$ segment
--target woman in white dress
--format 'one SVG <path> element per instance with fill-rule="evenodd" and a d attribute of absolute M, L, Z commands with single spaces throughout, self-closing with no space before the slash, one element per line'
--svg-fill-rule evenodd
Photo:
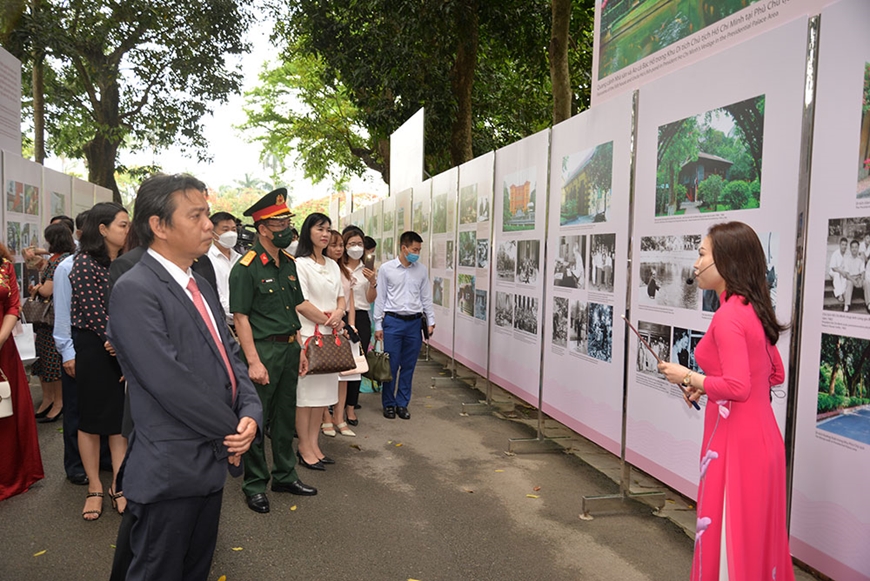
<path fill-rule="evenodd" d="M 331 222 L 328 216 L 321 213 L 311 213 L 302 225 L 296 256 L 297 275 L 305 298 L 324 314 L 325 320 L 320 323 L 320 332 L 326 336 L 341 328 L 346 307 L 339 265 L 323 253 L 329 244 Z M 331 464 L 335 462 L 324 455 L 318 441 L 323 413 L 328 406 L 337 403 L 339 374 L 327 374 L 307 375 L 299 380 L 297 391 L 296 431 L 299 441 L 297 454 L 301 465 L 314 470 L 325 470 L 324 464 Z M 299 312 L 303 345 L 314 335 L 316 324 Z"/>

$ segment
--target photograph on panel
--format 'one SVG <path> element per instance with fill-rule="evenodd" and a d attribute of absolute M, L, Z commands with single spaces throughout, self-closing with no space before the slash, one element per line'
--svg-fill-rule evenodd
<path fill-rule="evenodd" d="M 505 177 L 503 185 L 503 232 L 530 230 L 535 229 L 536 179 L 536 168 L 532 167 L 509 175 Z"/>
<path fill-rule="evenodd" d="M 658 362 L 657 358 L 663 361 L 670 361 L 671 327 L 663 324 L 639 321 L 637 325 L 638 333 L 651 347 L 655 355 L 638 339 L 637 344 L 637 372 L 661 378 L 662 377 L 657 368 Z"/>
<path fill-rule="evenodd" d="M 489 267 L 489 239 L 477 239 L 477 268 L 486 269 Z"/>
<path fill-rule="evenodd" d="M 588 271 L 589 275 L 590 290 L 610 293 L 614 293 L 614 267 L 616 234 L 597 234 L 590 236 L 590 250 Z"/>
<path fill-rule="evenodd" d="M 514 328 L 520 331 L 535 335 L 537 334 L 538 328 L 539 298 L 527 296 L 517 294 L 515 297 Z"/>
<path fill-rule="evenodd" d="M 401 236 L 400 235 L 407 229 L 405 225 L 405 207 L 401 206 L 397 208 L 396 215 L 396 221 L 397 235 Z"/>
<path fill-rule="evenodd" d="M 439 240 L 437 239 L 433 241 L 431 264 L 432 270 L 442 270 L 446 269 L 447 261 L 446 262 L 447 250 L 447 245 L 445 240 Z"/>
<path fill-rule="evenodd" d="M 21 227 L 21 234 L 20 245 L 21 249 L 38 246 L 39 229 L 37 224 L 23 223 Z"/>
<path fill-rule="evenodd" d="M 55 192 L 51 192 L 50 203 L 50 211 L 52 216 L 65 215 L 66 213 L 66 205 L 65 203 L 66 197 L 63 193 Z"/>
<path fill-rule="evenodd" d="M 581 354 L 587 354 L 588 323 L 588 307 L 586 302 L 580 301 L 571 301 L 570 307 L 569 346 L 570 351 Z"/>
<path fill-rule="evenodd" d="M 553 297 L 553 316 L 552 343 L 557 346 L 567 348 L 568 334 L 569 298 L 557 297 Z"/>
<path fill-rule="evenodd" d="M 369 217 L 368 223 L 367 234 L 372 237 L 379 232 L 378 225 L 379 224 L 378 220 L 378 216 L 376 214 Z"/>
<path fill-rule="evenodd" d="M 870 386 L 867 378 L 870 373 L 870 341 L 856 338 L 822 333 L 817 412 L 817 429 L 870 445 Z"/>
<path fill-rule="evenodd" d="M 695 360 L 695 350 L 699 342 L 705 333 L 699 331 L 677 327 L 673 327 L 673 341 L 670 361 L 684 366 L 697 373 L 703 373 L 703 371 Z"/>
<path fill-rule="evenodd" d="M 765 97 L 761 95 L 658 127 L 658 139 L 655 216 L 686 215 L 758 208 L 760 204 Z"/>
<path fill-rule="evenodd" d="M 474 314 L 474 318 L 485 321 L 487 320 L 487 309 L 488 293 L 484 290 L 475 289 Z"/>
<path fill-rule="evenodd" d="M 560 214 L 560 226 L 607 222 L 610 212 L 612 188 L 613 141 L 600 145 L 562 158 L 562 180 Z"/>
<path fill-rule="evenodd" d="M 777 296 L 778 278 L 776 266 L 777 258 L 779 254 L 779 234 L 775 232 L 756 232 L 765 254 L 766 260 L 766 280 L 770 295 L 772 305 L 775 309 L 777 302 Z M 721 306 L 717 291 L 709 290 L 702 290 L 702 310 L 706 312 L 715 312 Z M 870 238 L 867 243 L 870 244 Z"/>
<path fill-rule="evenodd" d="M 527 284 L 534 284 L 537 282 L 540 266 L 540 240 L 520 240 L 517 245 L 516 276 L 516 282 Z"/>
<path fill-rule="evenodd" d="M 722 0 L 699 2 L 692 0 L 673 0 L 666 2 L 618 0 L 601 0 L 596 11 L 600 13 L 598 75 L 599 80 L 635 63 L 743 9 L 752 2 L 745 0 Z M 748 20 L 742 15 L 734 18 L 740 23 Z"/>
<path fill-rule="evenodd" d="M 514 240 L 502 240 L 499 244 L 496 256 L 496 264 L 497 276 L 499 280 L 513 282 L 515 281 L 515 277 L 517 253 L 517 242 Z"/>
<path fill-rule="evenodd" d="M 474 317 L 475 283 L 475 278 L 473 275 L 459 274 L 457 283 L 458 287 L 457 291 L 459 312 L 460 312 L 470 317 Z"/>
<path fill-rule="evenodd" d="M 39 215 L 39 188 L 31 185 L 25 185 L 25 213 L 32 215 Z"/>
<path fill-rule="evenodd" d="M 477 183 L 460 188 L 460 196 L 459 223 L 464 224 L 477 223 Z"/>
<path fill-rule="evenodd" d="M 478 203 L 477 222 L 485 222 L 490 220 L 490 201 L 489 197 L 482 197 L 478 199 Z"/>
<path fill-rule="evenodd" d="M 454 262 L 455 258 L 454 245 L 454 240 L 450 240 L 446 242 L 445 259 L 445 268 L 448 270 L 454 270 Z"/>
<path fill-rule="evenodd" d="M 373 238 L 375 241 L 375 259 L 378 264 L 382 263 L 383 253 L 383 249 L 382 240 L 379 238 Z"/>
<path fill-rule="evenodd" d="M 7 183 L 7 202 L 6 209 L 11 212 L 24 213 L 24 183 L 9 180 Z"/>
<path fill-rule="evenodd" d="M 870 63 L 865 63 L 864 70 L 864 77 L 861 107 L 861 118 L 859 148 L 858 169 L 857 198 L 862 199 L 870 198 Z"/>
<path fill-rule="evenodd" d="M 432 205 L 432 220 L 433 234 L 441 234 L 447 232 L 448 224 L 448 220 L 447 201 L 448 195 L 446 193 L 433 196 Z"/>
<path fill-rule="evenodd" d="M 423 237 L 428 231 L 428 215 L 423 210 L 423 202 L 415 202 L 413 206 L 413 212 L 412 229 Z"/>
<path fill-rule="evenodd" d="M 476 232 L 472 230 L 470 231 L 463 231 L 459 232 L 459 266 L 472 268 L 476 267 L 477 258 L 476 257 L 477 247 Z"/>
<path fill-rule="evenodd" d="M 514 298 L 512 293 L 501 292 L 496 291 L 495 318 L 495 322 L 497 326 L 508 328 L 513 328 Z"/>
<path fill-rule="evenodd" d="M 22 227 L 21 223 L 17 222 L 7 221 L 7 231 L 6 246 L 12 256 L 17 256 L 21 254 L 22 245 L 21 244 L 21 237 Z"/>
<path fill-rule="evenodd" d="M 386 209 L 383 214 L 383 235 L 392 235 L 394 227 L 394 213 Z"/>
<path fill-rule="evenodd" d="M 384 262 L 391 260 L 396 257 L 394 239 L 391 237 L 383 239 L 383 243 L 382 256 Z"/>
<path fill-rule="evenodd" d="M 451 284 L 451 279 L 446 277 L 436 277 L 433 278 L 433 303 L 447 309 L 450 309 L 450 300 L 451 292 L 450 288 Z"/>
<path fill-rule="evenodd" d="M 701 235 L 676 235 L 674 236 L 653 236 L 640 238 L 640 260 L 638 298 L 640 304 L 652 304 L 694 310 L 698 310 L 699 294 L 697 285 L 694 281 L 694 264 L 697 259 Z"/>
<path fill-rule="evenodd" d="M 586 235 L 560 236 L 555 260 L 554 273 L 554 286 L 577 289 L 585 289 L 586 243 L 587 239 Z"/>
<path fill-rule="evenodd" d="M 610 305 L 606 305 L 595 303 L 589 303 L 588 308 L 588 343 L 587 352 L 589 356 L 602 361 L 610 362 L 612 357 L 613 329 L 613 307 Z"/>
<path fill-rule="evenodd" d="M 870 272 L 868 272 L 868 258 L 870 258 L 870 217 L 856 217 L 829 220 L 826 250 L 826 269 L 825 273 L 823 305 L 823 310 L 850 312 L 858 314 L 870 314 Z"/>

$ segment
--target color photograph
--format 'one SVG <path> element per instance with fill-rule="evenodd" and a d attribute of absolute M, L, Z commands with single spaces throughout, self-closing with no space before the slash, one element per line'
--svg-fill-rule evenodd
<path fill-rule="evenodd" d="M 515 295 L 514 300 L 515 305 L 514 316 L 514 328 L 518 330 L 531 334 L 536 335 L 538 330 L 538 323 L 539 303 L 538 298 L 521 295 Z"/>
<path fill-rule="evenodd" d="M 655 216 L 686 215 L 760 208 L 765 101 L 765 96 L 761 95 L 658 127 L 658 139 Z"/>
<path fill-rule="evenodd" d="M 590 357 L 606 362 L 610 362 L 612 357 L 612 346 L 613 306 L 594 303 L 589 303 L 588 314 L 587 352 Z"/>
<path fill-rule="evenodd" d="M 66 215 L 66 202 L 65 204 L 66 197 L 64 194 L 57 192 L 51 192 L 50 204 L 50 208 L 51 216 Z"/>
<path fill-rule="evenodd" d="M 870 63 L 865 63 L 863 89 L 861 108 L 861 117 L 858 164 L 857 198 L 862 199 L 870 198 Z"/>
<path fill-rule="evenodd" d="M 24 194 L 24 183 L 9 180 L 7 183 L 7 202 L 6 209 L 11 212 L 24 213 L 24 207 L 25 203 Z"/>
<path fill-rule="evenodd" d="M 567 348 L 568 331 L 569 299 L 561 297 L 554 297 L 553 302 L 553 318 L 552 343 L 557 346 Z"/>
<path fill-rule="evenodd" d="M 447 194 L 445 193 L 433 197 L 433 205 L 432 222 L 433 234 L 439 234 L 446 233 L 448 225 Z"/>
<path fill-rule="evenodd" d="M 428 232 L 429 227 L 428 218 L 429 220 L 428 214 L 423 212 L 423 202 L 415 202 L 413 208 L 413 221 L 412 229 L 419 234 L 423 235 Z"/>
<path fill-rule="evenodd" d="M 640 260 L 638 296 L 640 304 L 650 304 L 694 310 L 698 310 L 699 294 L 697 284 L 687 282 L 694 274 L 694 264 L 697 259 L 697 250 L 701 241 L 701 235 L 683 235 L 681 236 L 662 236 L 642 237 L 640 245 Z"/>
<path fill-rule="evenodd" d="M 22 247 L 21 244 L 21 224 L 17 222 L 7 222 L 7 232 L 6 245 L 11 254 L 16 257 L 20 256 Z"/>
<path fill-rule="evenodd" d="M 455 253 L 454 248 L 454 240 L 450 240 L 446 242 L 446 247 L 445 268 L 448 270 L 454 270 Z"/>
<path fill-rule="evenodd" d="M 366 231 L 367 235 L 374 237 L 378 232 L 379 234 L 378 225 L 379 223 L 377 215 L 371 215 L 368 220 L 368 227 Z"/>
<path fill-rule="evenodd" d="M 505 328 L 513 328 L 514 295 L 511 293 L 501 292 L 496 291 L 495 320 L 496 325 Z"/>
<path fill-rule="evenodd" d="M 612 185 L 613 141 L 601 145 L 563 157 L 562 162 L 562 180 L 560 214 L 560 225 L 565 226 L 594 223 L 607 222 L 611 203 Z"/>
<path fill-rule="evenodd" d="M 487 291 L 475 289 L 474 316 L 477 320 L 487 321 Z"/>
<path fill-rule="evenodd" d="M 590 236 L 590 254 L 588 264 L 590 290 L 610 293 L 614 293 L 614 270 L 616 234 L 597 234 Z"/>
<path fill-rule="evenodd" d="M 31 185 L 24 185 L 25 198 L 25 207 L 24 209 L 26 214 L 35 215 L 39 215 L 39 187 Z"/>
<path fill-rule="evenodd" d="M 459 232 L 459 266 L 475 268 L 477 260 L 477 250 L 476 231 L 463 231 Z"/>
<path fill-rule="evenodd" d="M 520 240 L 517 246 L 517 264 L 516 281 L 518 282 L 531 285 L 537 282 L 540 266 L 540 247 L 541 245 L 539 240 Z"/>
<path fill-rule="evenodd" d="M 664 362 L 670 360 L 671 327 L 655 323 L 639 321 L 637 325 L 638 332 L 650 346 L 656 355 L 652 354 L 638 338 L 637 347 L 638 353 L 636 371 L 659 378 L 663 377 L 657 370 L 658 361 L 656 357 Z"/>
<path fill-rule="evenodd" d="M 396 257 L 395 247 L 394 240 L 392 236 L 383 240 L 382 249 L 380 245 L 379 247 L 382 251 L 382 258 L 384 262 L 391 260 Z"/>
<path fill-rule="evenodd" d="M 457 290 L 458 300 L 459 312 L 464 314 L 470 317 L 474 317 L 475 285 L 475 277 L 471 275 L 459 274 L 458 277 L 458 292 Z"/>
<path fill-rule="evenodd" d="M 586 240 L 586 236 L 575 235 L 577 236 L 560 236 L 554 268 L 554 286 L 577 289 L 585 289 Z"/>
<path fill-rule="evenodd" d="M 496 256 L 496 264 L 497 276 L 499 280 L 513 282 L 515 281 L 516 271 L 517 243 L 515 240 L 500 241 Z"/>
<path fill-rule="evenodd" d="M 870 371 L 870 341 L 851 337 L 822 334 L 817 411 L 817 429 L 870 445 L 870 387 L 866 379 Z"/>
<path fill-rule="evenodd" d="M 602 79 L 655 53 L 735 13 L 758 0 L 723 0 L 707 1 L 687 0 L 599 0 L 596 11 L 601 15 L 599 32 L 598 79 Z"/>
<path fill-rule="evenodd" d="M 503 232 L 530 230 L 535 229 L 536 178 L 536 168 L 532 167 L 507 176 L 504 180 L 503 187 Z"/>
<path fill-rule="evenodd" d="M 588 307 L 586 302 L 578 301 L 571 301 L 570 312 L 569 347 L 572 352 L 584 355 L 588 353 Z"/>
<path fill-rule="evenodd" d="M 382 234 L 392 236 L 394 228 L 394 213 L 391 211 L 385 211 L 383 214 L 383 230 Z"/>
<path fill-rule="evenodd" d="M 475 183 L 460 189 L 460 194 L 459 223 L 464 224 L 477 223 L 477 184 Z"/>

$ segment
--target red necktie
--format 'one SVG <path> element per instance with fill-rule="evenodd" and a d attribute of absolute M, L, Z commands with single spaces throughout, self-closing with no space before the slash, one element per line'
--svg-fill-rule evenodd
<path fill-rule="evenodd" d="M 190 277 L 187 288 L 191 293 L 195 307 L 199 313 L 211 334 L 221 355 L 231 380 L 233 401 L 235 401 L 237 384 L 235 376 L 224 346 L 212 322 L 203 299 L 200 291 L 193 277 Z"/>

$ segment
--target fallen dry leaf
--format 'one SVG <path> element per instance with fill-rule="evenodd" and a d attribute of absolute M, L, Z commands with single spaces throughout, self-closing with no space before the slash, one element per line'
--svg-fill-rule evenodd
<path fill-rule="evenodd" d="M 34 554 L 33 557 L 38 557 L 45 554 L 47 552 L 45 549 Z"/>
<path fill-rule="evenodd" d="M 223 575 L 218 578 L 218 581 L 226 581 L 226 579 L 227 579 L 225 575 Z"/>
<path fill-rule="evenodd" d="M 505 471 L 502 469 L 496 469 L 495 472 L 498 473 L 502 473 Z"/>
<path fill-rule="evenodd" d="M 526 497 L 528 498 L 535 499 L 539 498 L 539 495 L 531 494 L 527 494 Z"/>
<path fill-rule="evenodd" d="M 297 505 L 294 505 L 290 507 L 290 511 L 296 511 L 297 509 Z"/>
<path fill-rule="evenodd" d="M 468 493 L 474 493 L 474 490 L 467 488 L 463 488 L 464 491 Z"/>
<path fill-rule="evenodd" d="M 402 443 L 398 443 L 394 446 L 398 447 L 402 447 L 403 445 Z"/>
<path fill-rule="evenodd" d="M 540 491 L 541 489 L 541 487 L 540 486 L 536 486 L 532 489 L 536 492 Z"/>
<path fill-rule="evenodd" d="M 361 447 L 357 444 L 350 444 L 350 447 L 359 451 L 361 451 Z"/>
<path fill-rule="evenodd" d="M 232 550 L 235 551 L 241 551 L 244 549 L 241 547 L 233 547 Z"/>
<path fill-rule="evenodd" d="M 114 549 L 116 549 L 116 545 L 112 544 L 110 544 L 110 547 Z"/>

